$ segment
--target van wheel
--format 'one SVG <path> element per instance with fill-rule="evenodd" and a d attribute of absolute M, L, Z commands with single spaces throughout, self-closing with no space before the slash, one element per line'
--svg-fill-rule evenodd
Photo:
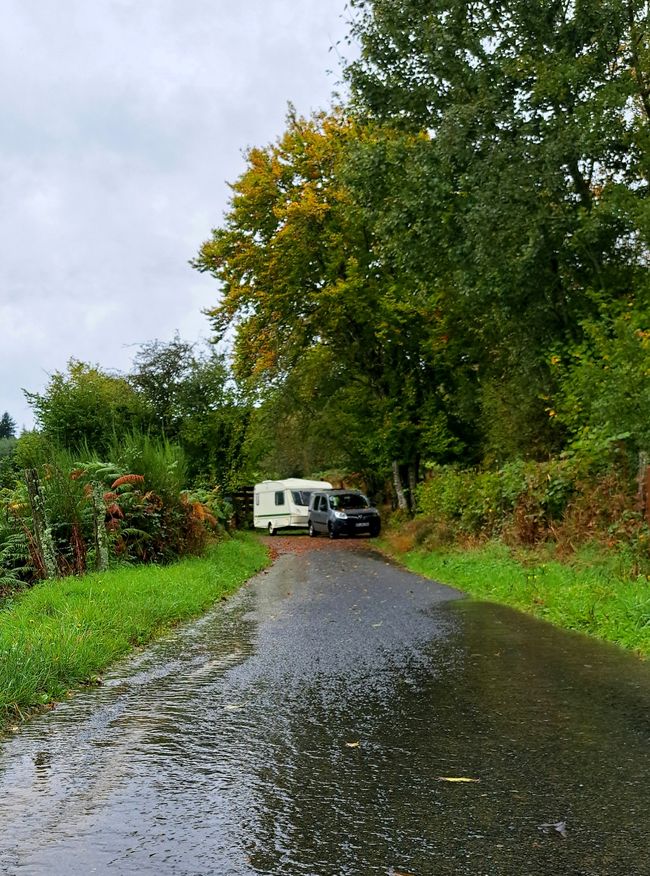
<path fill-rule="evenodd" d="M 277 533 L 274 527 L 272 522 L 268 522 L 268 532 L 269 536 L 273 536 Z"/>
<path fill-rule="evenodd" d="M 333 540 L 337 538 L 337 534 L 330 523 L 329 525 L 328 523 L 328 534 L 329 538 Z"/>
<path fill-rule="evenodd" d="M 309 521 L 308 528 L 308 533 L 309 537 L 313 538 L 317 536 L 317 533 L 311 521 Z"/>

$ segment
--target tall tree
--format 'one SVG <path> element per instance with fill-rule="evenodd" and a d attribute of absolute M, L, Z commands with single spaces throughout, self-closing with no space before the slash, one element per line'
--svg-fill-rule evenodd
<path fill-rule="evenodd" d="M 448 430 L 443 395 L 437 391 L 442 379 L 439 361 L 425 342 L 436 329 L 436 313 L 413 285 L 405 284 L 396 264 L 383 257 L 361 199 L 357 198 L 345 170 L 358 143 L 379 135 L 371 129 L 363 129 L 341 112 L 306 120 L 290 115 L 287 130 L 274 146 L 249 151 L 247 170 L 233 186 L 234 196 L 224 224 L 202 247 L 194 266 L 220 279 L 224 293 L 219 305 L 209 312 L 218 339 L 235 327 L 235 371 L 262 399 L 288 385 L 289 378 L 297 373 L 322 375 L 332 390 L 332 384 L 357 398 L 359 417 L 376 437 L 374 465 L 385 470 L 418 463 L 424 412 L 438 416 L 442 431 Z M 315 393 L 320 382 L 311 382 Z"/>
<path fill-rule="evenodd" d="M 6 410 L 0 419 L 0 439 L 16 438 L 16 422 Z"/>
<path fill-rule="evenodd" d="M 177 333 L 169 343 L 156 340 L 142 345 L 134 357 L 134 367 L 129 379 L 132 385 L 141 392 L 149 407 L 152 420 L 156 427 L 165 435 L 170 438 L 177 436 L 185 412 L 182 398 L 185 386 L 197 365 L 193 343 L 183 342 Z"/>
<path fill-rule="evenodd" d="M 581 3 L 517 0 L 467 3 L 462 0 L 351 0 L 358 13 L 353 29 L 361 44 L 360 58 L 348 68 L 357 112 L 403 130 L 428 133 L 430 157 L 421 162 L 422 197 L 405 212 L 403 193 L 395 187 L 392 216 L 403 241 L 411 228 L 434 243 L 428 251 L 436 260 L 427 266 L 427 247 L 414 267 L 422 277 L 437 275 L 437 244 L 449 255 L 449 268 L 443 304 L 452 344 L 459 338 L 475 373 L 485 423 L 499 426 L 491 438 L 496 445 L 511 437 L 541 434 L 549 395 L 555 386 L 547 352 L 555 345 L 580 342 L 584 320 L 595 319 L 640 286 L 647 256 L 648 3 L 598 0 Z M 443 186 L 447 194 L 444 226 L 440 226 L 440 210 L 428 193 Z"/>
<path fill-rule="evenodd" d="M 208 352 L 197 350 L 196 345 L 182 341 L 177 334 L 170 342 L 156 341 L 143 345 L 137 353 L 129 380 L 142 396 L 149 412 L 152 429 L 180 443 L 187 454 L 191 477 L 230 486 L 237 481 L 237 470 L 243 464 L 242 451 L 248 416 L 248 406 L 237 394 L 224 357 L 212 349 Z"/>

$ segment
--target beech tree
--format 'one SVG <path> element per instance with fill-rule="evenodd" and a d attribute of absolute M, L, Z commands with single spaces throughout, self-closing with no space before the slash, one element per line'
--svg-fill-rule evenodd
<path fill-rule="evenodd" d="M 199 270 L 211 272 L 222 284 L 223 297 L 209 315 L 218 339 L 235 327 L 234 366 L 237 377 L 262 399 L 284 387 L 291 376 L 309 374 L 314 395 L 325 381 L 337 398 L 356 406 L 357 420 L 373 438 L 373 466 L 393 471 L 397 494 L 405 502 L 401 480 L 405 469 L 410 469 L 412 481 L 431 418 L 437 419 L 441 441 L 430 451 L 445 455 L 453 443 L 440 384 L 444 381 L 435 347 L 424 342 L 438 331 L 438 315 L 416 287 L 405 283 L 395 263 L 383 253 L 370 215 L 364 207 L 360 186 L 354 187 L 352 153 L 381 133 L 361 127 L 342 112 L 306 120 L 290 115 L 286 132 L 275 145 L 249 150 L 246 170 L 233 186 L 233 198 L 224 223 L 203 246 L 194 264 Z M 332 407 L 321 397 L 321 408 Z M 343 440 L 352 444 L 350 431 Z M 353 448 L 357 455 L 363 440 Z M 333 430 L 337 419 L 330 416 Z"/>
<path fill-rule="evenodd" d="M 604 404 L 582 405 L 582 411 L 611 410 L 615 393 L 601 354 L 620 331 L 620 314 L 633 310 L 638 331 L 647 331 L 650 222 L 648 175 L 650 96 L 648 4 L 633 0 L 591 0 L 579 3 L 550 0 L 475 0 L 351 0 L 360 55 L 346 70 L 352 95 L 350 107 L 308 120 L 290 116 L 285 134 L 269 148 L 250 150 L 223 224 L 203 246 L 194 266 L 217 277 L 224 296 L 209 313 L 217 339 L 235 334 L 235 371 L 261 402 L 302 400 L 313 435 L 325 421 L 345 423 L 351 457 L 395 475 L 395 491 L 401 496 L 406 471 L 414 484 L 420 457 L 432 462 L 499 463 L 515 458 L 543 458 L 560 450 L 580 426 L 580 411 L 566 411 L 567 403 L 585 393 L 585 375 L 604 374 L 594 385 Z M 587 348 L 593 368 L 568 373 Z M 354 415 L 368 427 L 364 434 L 351 425 Z"/>

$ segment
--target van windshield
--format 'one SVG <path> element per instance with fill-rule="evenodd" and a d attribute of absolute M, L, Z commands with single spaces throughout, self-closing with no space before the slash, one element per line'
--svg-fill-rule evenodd
<path fill-rule="evenodd" d="M 292 493 L 293 502 L 297 505 L 308 507 L 311 495 L 311 491 L 301 491 L 293 490 Z"/>
<path fill-rule="evenodd" d="M 344 509 L 357 509 L 368 508 L 369 504 L 367 498 L 361 494 L 351 493 L 332 496 L 329 498 L 331 508 L 343 510 Z"/>

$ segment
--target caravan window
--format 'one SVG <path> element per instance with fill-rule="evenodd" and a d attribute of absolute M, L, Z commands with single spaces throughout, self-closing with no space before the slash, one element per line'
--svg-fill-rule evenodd
<path fill-rule="evenodd" d="M 293 501 L 296 505 L 308 507 L 309 505 L 311 495 L 311 491 L 292 491 L 292 495 Z"/>
<path fill-rule="evenodd" d="M 280 506 L 285 504 L 285 500 L 284 491 L 276 491 L 275 494 L 275 504 L 276 506 Z"/>

